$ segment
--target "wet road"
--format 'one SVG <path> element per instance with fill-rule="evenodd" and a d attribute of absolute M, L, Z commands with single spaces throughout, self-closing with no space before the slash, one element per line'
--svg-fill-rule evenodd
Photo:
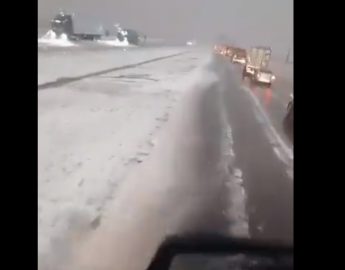
<path fill-rule="evenodd" d="M 200 104 L 200 116 L 204 145 L 198 155 L 203 178 L 207 178 L 214 183 L 225 182 L 227 177 L 218 172 L 216 168 L 224 158 L 219 141 L 221 137 L 215 130 L 225 130 L 224 124 L 230 126 L 232 131 L 234 158 L 233 164 L 228 165 L 230 172 L 236 169 L 241 171 L 245 193 L 246 214 L 248 221 L 249 236 L 253 238 L 272 240 L 282 240 L 288 242 L 293 242 L 293 166 L 292 145 L 283 132 L 282 121 L 285 114 L 285 106 L 284 101 L 288 101 L 291 89 L 279 80 L 271 89 L 251 87 L 245 82 L 241 81 L 240 67 L 232 65 L 223 58 L 216 56 L 210 68 L 214 71 L 218 81 L 205 91 Z M 228 190 L 220 188 L 213 192 L 215 199 L 213 204 L 214 210 L 212 215 L 208 215 L 204 211 L 203 215 L 214 221 L 213 230 L 224 231 L 220 224 L 224 224 L 230 221 L 220 214 L 216 217 L 215 213 L 220 213 L 219 209 L 224 209 L 224 203 L 221 199 L 231 195 Z M 221 116 L 222 106 L 224 107 L 226 123 L 222 123 Z M 220 187 L 219 183 L 213 186 Z M 218 159 L 214 158 L 218 155 Z"/>

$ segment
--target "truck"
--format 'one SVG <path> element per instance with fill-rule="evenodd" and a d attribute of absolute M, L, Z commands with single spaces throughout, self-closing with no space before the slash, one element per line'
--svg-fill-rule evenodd
<path fill-rule="evenodd" d="M 119 24 L 116 24 L 115 27 L 117 31 L 117 32 L 116 36 L 118 40 L 122 42 L 122 41 L 127 40 L 129 44 L 135 45 L 139 45 L 145 43 L 147 38 L 146 35 L 140 34 L 136 30 L 130 29 L 126 29 L 122 28 Z"/>
<path fill-rule="evenodd" d="M 269 64 L 271 56 L 271 48 L 266 46 L 255 46 L 257 47 L 252 47 L 249 51 L 247 56 L 247 60 L 243 70 L 242 78 L 250 77 L 251 83 L 256 84 L 264 84 L 270 87 L 272 83 L 276 78 L 272 71 L 269 68 Z"/>
<path fill-rule="evenodd" d="M 238 64 L 245 65 L 246 63 L 247 53 L 245 49 L 241 48 L 239 48 L 235 47 L 234 49 L 233 47 L 233 52 L 232 57 L 231 59 L 232 63 L 236 63 Z"/>
<path fill-rule="evenodd" d="M 247 56 L 247 60 L 243 71 L 243 77 L 253 77 L 257 71 L 258 71 L 263 68 L 268 68 L 269 63 L 271 56 L 271 48 L 266 46 L 255 46 L 257 47 L 252 47 L 248 52 Z"/>
<path fill-rule="evenodd" d="M 65 34 L 69 40 L 99 40 L 102 36 L 106 34 L 103 28 L 95 23 L 90 23 L 90 20 L 84 20 L 80 17 L 76 17 L 71 14 L 67 14 L 62 11 L 56 15 L 51 21 L 51 30 L 55 33 L 57 37 L 62 36 L 60 35 Z"/>
<path fill-rule="evenodd" d="M 85 18 L 81 16 L 77 16 L 65 13 L 66 12 L 59 12 L 51 21 L 51 29 L 55 34 L 58 39 L 62 34 L 66 35 L 69 40 L 77 41 L 80 40 L 91 40 L 112 39 L 116 39 L 121 42 L 127 40 L 129 44 L 138 45 L 146 41 L 146 35 L 140 34 L 136 31 L 132 29 L 126 29 L 122 28 L 119 24 L 114 25 L 114 30 L 111 37 L 110 35 L 110 31 L 104 28 L 102 24 L 89 18 Z"/>

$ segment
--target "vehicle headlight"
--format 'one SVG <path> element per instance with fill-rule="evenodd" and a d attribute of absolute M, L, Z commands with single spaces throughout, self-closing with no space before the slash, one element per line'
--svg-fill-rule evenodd
<path fill-rule="evenodd" d="M 273 74 L 271 78 L 273 80 L 275 80 L 276 78 Z"/>

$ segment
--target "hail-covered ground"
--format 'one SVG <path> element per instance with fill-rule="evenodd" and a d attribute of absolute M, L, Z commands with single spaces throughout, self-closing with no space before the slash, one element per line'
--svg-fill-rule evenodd
<path fill-rule="evenodd" d="M 121 48 L 102 48 L 78 45 L 62 46 L 59 42 L 54 49 L 41 44 L 38 59 L 38 256 L 40 269 L 144 269 L 159 245 L 167 235 L 194 232 L 214 232 L 243 237 L 266 237 L 292 239 L 292 150 L 278 126 L 285 105 L 292 90 L 285 81 L 272 97 L 273 111 L 265 104 L 266 89 L 252 91 L 240 81 L 239 68 L 220 58 L 213 55 L 210 48 L 200 46 Z"/>

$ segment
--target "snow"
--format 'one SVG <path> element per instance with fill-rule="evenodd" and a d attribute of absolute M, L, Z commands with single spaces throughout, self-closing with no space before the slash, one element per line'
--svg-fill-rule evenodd
<path fill-rule="evenodd" d="M 38 58 L 38 85 L 56 80 L 65 77 L 73 77 L 80 76 L 97 71 L 133 64 L 162 56 L 174 54 L 185 51 L 185 48 L 175 48 L 167 48 L 163 50 L 135 48 L 129 51 L 111 50 L 100 51 L 74 50 L 69 50 L 51 53 L 39 53 Z"/>
<path fill-rule="evenodd" d="M 76 237 L 74 232 L 80 233 L 82 227 L 98 219 L 107 203 L 117 196 L 117 190 L 125 181 L 129 172 L 144 161 L 157 144 L 157 135 L 169 118 L 170 113 L 190 78 L 191 73 L 200 61 L 200 57 L 189 58 L 185 56 L 181 58 L 172 58 L 160 63 L 154 63 L 124 71 L 87 79 L 56 89 L 47 89 L 38 93 L 38 245 L 40 263 L 42 270 L 47 262 L 54 264 L 54 260 L 60 261 L 70 246 L 70 239 Z M 135 182 L 136 188 L 142 184 Z"/>
<path fill-rule="evenodd" d="M 68 47 L 77 46 L 76 44 L 68 40 L 68 38 L 66 34 L 62 34 L 60 37 L 56 37 L 55 31 L 49 30 L 44 36 L 38 39 L 38 46 L 43 46 L 62 47 Z"/>
<path fill-rule="evenodd" d="M 173 89 L 181 91 L 180 102 L 176 103 L 175 108 L 169 115 L 169 120 L 156 139 L 156 144 L 145 162 L 130 172 L 118 189 L 114 200 L 109 202 L 103 212 L 102 224 L 94 233 L 88 234 L 85 241 L 75 247 L 76 251 L 73 262 L 68 269 L 113 269 L 114 265 L 119 269 L 144 269 L 163 237 L 176 231 L 182 226 L 181 221 L 192 213 L 198 206 L 199 201 L 198 196 L 189 196 L 195 193 L 195 177 L 194 172 L 190 170 L 192 156 L 190 151 L 186 151 L 194 148 L 195 144 L 196 118 L 198 117 L 195 110 L 198 102 L 198 94 L 205 85 L 209 85 L 214 82 L 215 78 L 212 73 L 205 71 L 205 60 L 208 64 L 208 58 L 199 56 L 197 62 L 201 68 L 197 68 L 191 72 L 186 73 L 183 79 L 176 78 Z M 169 67 L 174 68 L 171 64 L 166 63 Z M 96 254 L 93 250 L 97 250 Z"/>
<path fill-rule="evenodd" d="M 62 269 L 66 270 L 111 269 L 144 269 L 163 237 L 183 228 L 186 217 L 193 218 L 193 212 L 200 207 L 200 196 L 197 192 L 198 176 L 192 168 L 195 148 L 198 144 L 198 107 L 202 91 L 216 82 L 218 78 L 210 69 L 211 54 L 196 48 L 193 52 L 149 64 L 85 79 L 57 88 L 38 91 L 38 247 L 39 269 Z M 122 59 L 121 52 L 77 52 L 70 64 L 78 67 L 77 59 L 89 64 L 85 67 L 79 62 L 80 68 L 84 71 L 107 67 L 109 54 L 127 63 L 139 58 L 146 59 L 176 53 L 178 49 L 167 48 L 132 52 Z M 242 235 L 247 233 L 245 210 L 245 195 L 242 185 L 241 171 L 237 168 L 226 186 L 232 191 L 227 214 L 230 221 L 239 216 L 239 222 L 235 222 L 229 230 Z M 57 61 L 61 64 L 69 57 L 62 54 L 63 60 L 56 60 L 55 56 L 46 57 L 41 63 L 40 71 L 44 70 L 43 61 L 49 69 Z M 229 159 L 233 160 L 231 127 L 227 126 L 224 134 L 228 139 L 225 150 L 229 152 Z M 55 71 L 51 69 L 50 77 L 68 76 L 68 71 L 60 66 Z M 91 61 L 98 56 L 98 61 Z"/>
<path fill-rule="evenodd" d="M 99 40 L 98 43 L 101 43 L 99 44 L 115 47 L 136 47 L 133 45 L 129 44 L 128 40 L 126 39 L 125 39 L 122 41 L 121 41 L 117 39 L 109 39 L 107 40 Z"/>

